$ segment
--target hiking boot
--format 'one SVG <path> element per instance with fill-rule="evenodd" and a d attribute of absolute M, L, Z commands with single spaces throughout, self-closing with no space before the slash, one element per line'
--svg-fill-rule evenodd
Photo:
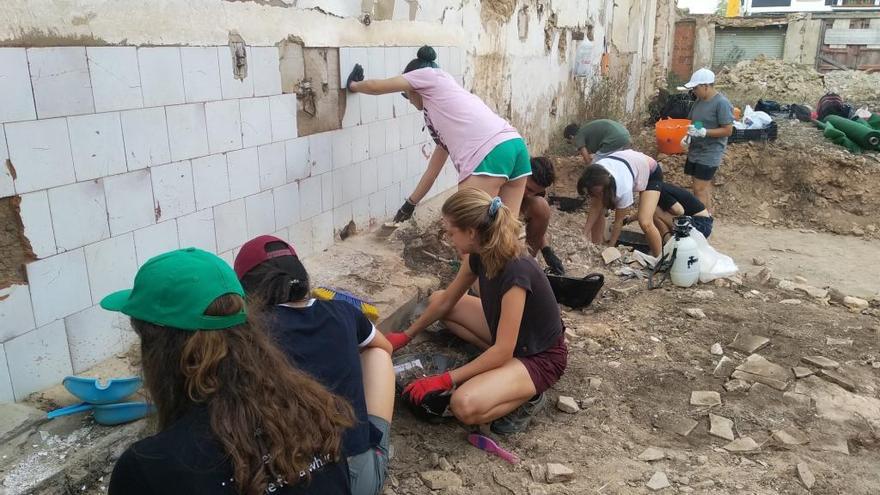
<path fill-rule="evenodd" d="M 510 434 L 522 432 L 526 429 L 535 415 L 542 410 L 546 403 L 546 399 L 543 392 L 536 398 L 524 403 L 516 409 L 491 423 L 491 431 L 497 434 Z"/>

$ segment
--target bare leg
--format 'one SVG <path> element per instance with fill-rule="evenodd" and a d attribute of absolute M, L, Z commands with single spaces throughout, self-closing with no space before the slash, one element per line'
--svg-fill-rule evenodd
<path fill-rule="evenodd" d="M 448 326 L 453 334 L 474 345 L 483 349 L 488 348 L 492 341 L 490 331 L 484 315 L 480 299 L 466 294 L 459 301 L 443 318 L 444 324 Z M 431 297 L 438 293 L 443 291 L 436 291 Z"/>
<path fill-rule="evenodd" d="M 596 221 L 593 226 L 591 231 L 592 241 L 594 244 L 601 245 L 606 241 L 605 237 L 606 223 L 606 218 L 604 212 L 603 212 Z"/>
<path fill-rule="evenodd" d="M 708 180 L 708 181 L 695 178 L 693 180 L 693 193 L 705 206 L 711 214 L 713 210 L 712 198 L 713 192 L 713 184 L 712 180 Z"/>
<path fill-rule="evenodd" d="M 514 358 L 508 361 L 500 367 L 475 376 L 456 389 L 451 398 L 450 407 L 457 419 L 465 424 L 471 425 L 488 423 L 509 413 L 535 395 L 536 390 L 526 368 L 519 360 Z"/>
<path fill-rule="evenodd" d="M 380 417 L 390 423 L 392 419 L 394 406 L 395 384 L 394 372 L 391 357 L 385 350 L 377 348 L 367 348 L 360 353 L 360 357 L 363 374 L 364 395 L 368 414 Z"/>
<path fill-rule="evenodd" d="M 518 217 L 526 187 L 527 177 L 522 177 L 512 181 L 506 181 L 501 188 L 499 196 L 501 197 L 503 203 L 508 206 L 516 219 Z"/>
<path fill-rule="evenodd" d="M 496 177 L 480 175 L 471 175 L 466 179 L 459 183 L 459 188 L 468 187 L 476 188 L 485 191 L 491 196 L 500 196 L 502 201 L 514 215 L 518 216 L 524 193 L 527 177 L 520 178 L 513 181 L 509 181 L 502 177 Z"/>
<path fill-rule="evenodd" d="M 544 197 L 535 196 L 523 198 L 522 209 L 525 219 L 526 241 L 531 255 L 536 255 L 547 244 L 545 235 L 548 227 L 551 213 L 551 208 Z"/>
<path fill-rule="evenodd" d="M 660 255 L 662 250 L 662 239 L 660 234 L 653 221 L 654 216 L 660 196 L 660 191 L 647 190 L 640 193 L 639 197 L 638 216 L 639 225 L 644 232 L 651 250 L 651 254 L 656 257 Z"/>

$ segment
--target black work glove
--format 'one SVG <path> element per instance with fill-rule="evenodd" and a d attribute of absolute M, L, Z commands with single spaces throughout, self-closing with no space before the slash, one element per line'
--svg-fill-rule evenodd
<path fill-rule="evenodd" d="M 407 198 L 404 204 L 400 208 L 394 217 L 393 222 L 396 223 L 403 222 L 410 219 L 414 212 L 416 205 Z"/>
<path fill-rule="evenodd" d="M 363 67 L 359 64 L 355 64 L 355 65 L 348 77 L 346 84 L 346 88 L 348 91 L 352 91 L 351 86 L 351 82 L 359 82 L 364 80 L 364 72 Z"/>
<path fill-rule="evenodd" d="M 548 273 L 555 275 L 565 275 L 565 270 L 561 261 L 554 252 L 550 246 L 546 246 L 540 250 L 547 265 Z"/>

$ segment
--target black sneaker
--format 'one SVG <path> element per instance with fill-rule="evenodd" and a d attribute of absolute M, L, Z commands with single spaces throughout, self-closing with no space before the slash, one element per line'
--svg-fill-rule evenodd
<path fill-rule="evenodd" d="M 491 431 L 495 433 L 504 435 L 522 432 L 526 429 L 535 415 L 542 410 L 546 403 L 546 399 L 543 392 L 536 398 L 526 402 L 513 411 L 491 423 Z"/>

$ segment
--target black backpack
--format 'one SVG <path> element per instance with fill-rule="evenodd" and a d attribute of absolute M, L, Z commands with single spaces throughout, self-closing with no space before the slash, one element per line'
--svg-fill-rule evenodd
<path fill-rule="evenodd" d="M 852 107 L 844 102 L 841 96 L 835 93 L 828 93 L 820 98 L 817 107 L 817 116 L 818 120 L 824 122 L 829 115 L 836 115 L 848 119 L 851 117 Z"/>

